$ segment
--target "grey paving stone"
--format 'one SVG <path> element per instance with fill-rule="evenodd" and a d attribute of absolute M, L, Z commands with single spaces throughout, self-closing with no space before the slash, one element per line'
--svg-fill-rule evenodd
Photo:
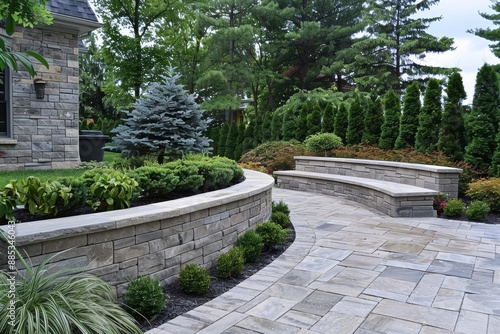
<path fill-rule="evenodd" d="M 251 309 L 246 312 L 246 314 L 274 321 L 290 310 L 294 305 L 295 307 L 296 302 L 274 297 L 269 297 Z"/>
<path fill-rule="evenodd" d="M 363 269 L 373 270 L 374 269 L 382 262 L 382 259 L 376 257 L 364 255 L 358 253 L 354 253 L 345 258 L 341 263 L 342 266 L 358 268 Z"/>
<path fill-rule="evenodd" d="M 370 330 L 373 333 L 400 334 L 418 334 L 423 325 L 413 322 L 398 319 L 381 315 L 374 314 L 370 314 L 366 319 L 361 325 L 360 329 Z"/>
<path fill-rule="evenodd" d="M 488 323 L 489 319 L 488 315 L 472 311 L 462 310 L 460 312 L 457 324 L 455 330 L 461 332 L 467 333 L 482 334 L 486 334 L 488 331 Z"/>
<path fill-rule="evenodd" d="M 488 329 L 487 333 L 489 334 L 500 333 L 500 318 L 499 316 L 489 315 Z"/>
<path fill-rule="evenodd" d="M 286 324 L 280 323 L 276 321 L 273 321 L 266 319 L 251 316 L 246 318 L 238 323 L 237 326 L 246 329 L 260 333 L 286 334 L 294 334 L 300 332 L 300 328 Z M 218 332 L 213 332 L 210 334 L 217 333 Z"/>
<path fill-rule="evenodd" d="M 309 329 L 321 319 L 321 316 L 309 313 L 301 312 L 293 310 L 290 310 L 277 320 L 278 322 L 291 325 L 295 327 L 304 328 Z"/>
<path fill-rule="evenodd" d="M 326 272 L 335 266 L 340 262 L 338 261 L 325 259 L 311 256 L 307 256 L 294 268 L 296 269 L 303 270 L 321 273 L 325 273 Z"/>
<path fill-rule="evenodd" d="M 359 298 L 351 297 L 347 296 L 349 297 L 345 297 L 332 307 L 332 311 L 343 314 L 352 315 L 358 317 L 364 317 L 368 316 L 373 309 L 378 303 L 373 301 L 368 300 Z"/>
<path fill-rule="evenodd" d="M 362 322 L 364 321 L 364 317 L 357 317 L 353 315 L 349 315 L 335 312 L 330 312 L 316 323 L 310 330 L 321 333 L 340 333 L 347 334 L 354 333 Z"/>
<path fill-rule="evenodd" d="M 266 290 L 263 294 L 274 297 L 282 298 L 287 300 L 294 301 L 298 302 L 302 300 L 312 293 L 314 290 L 309 288 L 280 283 L 276 283 Z"/>
<path fill-rule="evenodd" d="M 216 322 L 206 327 L 202 330 L 197 333 L 200 334 L 204 334 L 221 333 L 235 325 L 247 317 L 240 313 L 236 312 L 232 312 L 222 318 Z M 172 332 L 173 334 L 177 334 L 177 332 Z"/>
<path fill-rule="evenodd" d="M 464 299 L 462 307 L 463 310 L 475 311 L 477 312 L 494 315 L 500 315 L 500 304 L 498 296 L 487 295 L 466 293 Z"/>
<path fill-rule="evenodd" d="M 344 260 L 347 257 L 352 253 L 352 251 L 346 250 L 342 250 L 326 247 L 320 247 L 308 254 L 311 256 L 318 256 L 318 257 L 330 259 L 340 261 Z"/>
<path fill-rule="evenodd" d="M 435 299 L 432 305 L 432 307 L 450 310 L 455 311 L 459 311 L 461 307 L 463 299 L 465 294 L 461 291 L 448 289 L 442 287 L 437 294 Z"/>
<path fill-rule="evenodd" d="M 394 279 L 389 277 L 378 277 L 362 292 L 365 294 L 372 295 L 384 298 L 392 299 L 402 301 L 406 301 L 411 293 L 415 288 L 417 284 L 412 282 Z"/>
<path fill-rule="evenodd" d="M 292 308 L 293 310 L 300 311 L 322 316 L 332 309 L 343 297 L 342 295 L 320 291 L 314 291 L 314 292 L 298 303 Z"/>
<path fill-rule="evenodd" d="M 443 252 L 439 252 L 437 256 L 436 257 L 437 260 L 442 260 L 456 262 L 470 264 L 475 264 L 476 262 L 476 258 L 475 256 L 465 255 L 453 253 Z"/>
<path fill-rule="evenodd" d="M 308 271 L 304 270 L 293 269 L 280 278 L 277 282 L 281 283 L 300 286 L 304 287 L 308 286 L 311 282 L 315 281 L 322 273 Z"/>
<path fill-rule="evenodd" d="M 378 276 L 381 277 L 385 277 L 411 282 L 418 283 L 424 275 L 424 271 L 415 270 L 406 268 L 401 268 L 389 266 Z"/>
<path fill-rule="evenodd" d="M 440 260 L 434 260 L 431 264 L 427 271 L 431 272 L 438 273 L 450 276 L 454 276 L 467 278 L 471 277 L 474 266 L 471 264 L 456 262 Z"/>
<path fill-rule="evenodd" d="M 400 242 L 388 241 L 380 248 L 383 250 L 400 253 L 407 254 L 418 254 L 425 248 L 426 244 L 413 243 L 409 242 Z"/>
<path fill-rule="evenodd" d="M 413 305 L 387 299 L 380 302 L 374 310 L 373 313 L 401 319 L 413 322 L 415 322 L 440 328 L 450 330 L 454 330 L 458 316 L 458 312 L 444 310 L 418 305 Z"/>

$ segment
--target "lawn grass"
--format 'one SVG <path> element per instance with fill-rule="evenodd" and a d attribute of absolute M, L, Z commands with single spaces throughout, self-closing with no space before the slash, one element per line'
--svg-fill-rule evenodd
<path fill-rule="evenodd" d="M 0 172 L 0 189 L 1 189 L 12 180 L 17 180 L 25 178 L 29 176 L 34 176 L 40 178 L 41 181 L 51 181 L 57 178 L 62 177 L 77 177 L 84 173 L 86 169 L 77 169 L 63 169 L 41 170 L 30 170 L 8 171 L 4 171 Z M 103 160 L 107 162 L 111 162 L 120 157 L 119 153 L 105 151 Z"/>

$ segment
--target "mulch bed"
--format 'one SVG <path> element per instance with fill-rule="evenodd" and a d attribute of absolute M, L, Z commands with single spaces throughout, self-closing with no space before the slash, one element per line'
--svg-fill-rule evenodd
<path fill-rule="evenodd" d="M 262 254 L 259 261 L 255 263 L 249 263 L 245 264 L 243 273 L 236 277 L 225 279 L 217 278 L 215 272 L 215 268 L 211 268 L 209 271 L 211 278 L 210 288 L 208 292 L 202 295 L 190 295 L 182 292 L 177 282 L 163 287 L 169 302 L 163 309 L 161 313 L 152 318 L 149 322 L 144 321 L 141 325 L 141 330 L 146 331 L 155 328 L 168 321 L 193 309 L 221 295 L 253 275 L 271 263 L 277 258 L 292 244 L 295 239 L 295 231 L 291 229 L 285 243 L 277 246 L 267 252 Z"/>

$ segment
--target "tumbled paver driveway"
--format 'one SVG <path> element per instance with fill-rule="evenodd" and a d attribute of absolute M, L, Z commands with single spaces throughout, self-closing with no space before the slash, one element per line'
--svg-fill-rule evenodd
<path fill-rule="evenodd" d="M 269 266 L 223 295 L 147 333 L 152 334 L 181 333 L 281 333 L 285 334 L 298 333 L 358 334 L 381 333 L 500 333 L 500 255 L 500 226 L 446 220 L 435 218 L 390 218 L 353 202 L 333 197 L 273 188 L 273 201 L 283 199 L 291 208 L 291 217 L 297 233 L 296 241 L 287 251 Z"/>

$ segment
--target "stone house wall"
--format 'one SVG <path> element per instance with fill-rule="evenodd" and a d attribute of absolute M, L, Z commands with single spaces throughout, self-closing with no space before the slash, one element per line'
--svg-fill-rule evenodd
<path fill-rule="evenodd" d="M 0 138 L 0 150 L 5 153 L 0 158 L 0 170 L 67 168 L 79 165 L 78 128 L 79 84 L 79 64 L 78 33 L 74 31 L 62 31 L 55 29 L 43 28 L 26 29 L 18 26 L 10 41 L 12 51 L 23 51 L 30 50 L 41 54 L 49 64 L 49 70 L 34 61 L 37 77 L 47 82 L 44 99 L 36 99 L 33 80 L 23 68 L 18 72 L 12 73 L 12 138 Z"/>

